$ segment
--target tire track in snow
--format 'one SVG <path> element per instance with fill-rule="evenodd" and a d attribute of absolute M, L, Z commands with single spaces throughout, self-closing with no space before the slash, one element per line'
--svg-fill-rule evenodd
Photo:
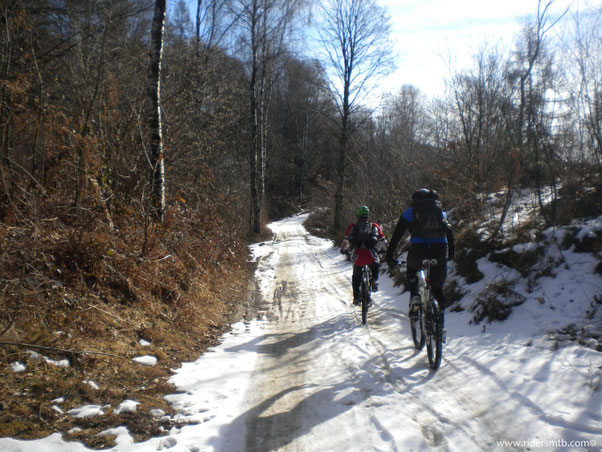
<path fill-rule="evenodd" d="M 480 450 L 494 450 L 489 425 L 475 421 L 450 418 L 428 392 L 435 392 L 447 403 L 463 403 L 470 416 L 479 414 L 479 409 L 464 395 L 456 402 L 454 392 L 443 393 L 436 391 L 440 374 L 430 372 L 424 351 L 417 353 L 410 338 L 406 314 L 399 309 L 379 306 L 377 295 L 369 315 L 368 326 L 362 326 L 359 308 L 351 305 L 351 266 L 329 245 L 308 235 L 297 218 L 279 223 L 274 240 L 269 244 L 273 249 L 273 294 L 262 302 L 269 325 L 259 348 L 260 354 L 254 376 L 256 382 L 249 395 L 248 411 L 243 415 L 247 430 L 246 439 L 247 450 L 325 450 L 333 447 L 339 450 L 357 450 L 358 441 L 371 444 L 373 450 L 403 450 L 426 447 L 438 450 L 449 450 L 448 435 L 453 432 L 455 442 Z M 405 415 L 396 410 L 396 419 L 391 419 L 391 407 L 404 406 Z M 352 426 L 364 426 L 358 430 Z"/>

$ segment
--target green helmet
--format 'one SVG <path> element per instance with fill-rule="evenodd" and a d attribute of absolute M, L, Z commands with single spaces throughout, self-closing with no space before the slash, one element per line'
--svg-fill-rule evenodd
<path fill-rule="evenodd" d="M 366 206 L 365 205 L 358 207 L 356 210 L 356 216 L 359 217 L 369 217 L 370 213 L 369 208 Z"/>

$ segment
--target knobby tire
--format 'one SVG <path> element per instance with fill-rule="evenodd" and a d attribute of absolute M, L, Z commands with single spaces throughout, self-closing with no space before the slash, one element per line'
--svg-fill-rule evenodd
<path fill-rule="evenodd" d="M 427 330 L 427 339 L 426 343 L 427 347 L 427 353 L 429 364 L 432 370 L 436 370 L 440 367 L 442 356 L 442 315 L 438 303 L 432 299 L 429 309 L 428 318 L 429 327 Z"/>
<path fill-rule="evenodd" d="M 362 324 L 367 324 L 367 318 L 368 308 L 370 296 L 370 283 L 369 279 L 367 275 L 367 270 L 364 269 L 362 273 L 361 292 L 362 304 L 361 302 L 362 312 Z"/>
<path fill-rule="evenodd" d="M 362 322 L 364 325 L 367 323 L 368 301 L 368 291 L 366 286 L 363 282 L 362 285 Z"/>

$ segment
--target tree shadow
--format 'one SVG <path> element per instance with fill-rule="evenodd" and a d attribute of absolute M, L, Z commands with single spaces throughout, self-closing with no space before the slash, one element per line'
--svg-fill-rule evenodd
<path fill-rule="evenodd" d="M 353 361 L 348 369 L 351 375 L 342 382 L 327 385 L 306 381 L 302 384 L 296 383 L 292 374 L 289 386 L 271 395 L 235 418 L 228 424 L 221 427 L 218 436 L 210 439 L 210 443 L 218 448 L 223 447 L 223 442 L 232 441 L 244 434 L 244 450 L 255 451 L 280 450 L 319 425 L 344 413 L 374 397 L 385 397 L 393 393 L 405 392 L 432 379 L 436 373 L 429 372 L 425 354 L 411 346 L 392 350 L 387 348 L 362 362 Z M 293 369 L 297 367 L 304 369 L 307 364 L 299 365 L 300 361 L 314 358 L 310 353 L 335 336 L 357 329 L 358 325 L 350 321 L 350 314 L 341 314 L 301 332 L 267 334 L 253 339 L 245 343 L 228 348 L 227 352 L 252 351 L 269 356 L 266 367 L 259 369 L 258 376 L 268 375 L 270 371 L 285 366 Z M 287 406 L 283 399 L 293 396 L 293 404 L 284 411 L 275 412 L 281 406 Z M 404 367 L 408 361 L 421 355 L 425 358 L 415 360 L 410 367 Z"/>

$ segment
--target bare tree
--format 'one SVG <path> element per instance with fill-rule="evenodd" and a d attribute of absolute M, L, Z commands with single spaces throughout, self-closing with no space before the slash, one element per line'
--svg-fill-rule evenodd
<path fill-rule="evenodd" d="M 509 132 L 514 140 L 515 147 L 524 162 L 529 160 L 533 162 L 540 205 L 543 208 L 540 186 L 540 170 L 539 163 L 541 156 L 542 146 L 546 146 L 550 152 L 549 139 L 549 124 L 545 125 L 546 94 L 550 88 L 549 83 L 551 76 L 551 60 L 546 51 L 546 37 L 549 32 L 566 14 L 567 10 L 552 20 L 552 14 L 550 10 L 555 0 L 538 0 L 537 14 L 534 21 L 526 25 L 516 53 L 515 69 L 509 71 L 508 77 L 517 93 L 518 103 L 516 111 L 512 110 L 508 119 L 511 124 Z M 490 237 L 490 241 L 495 241 L 501 232 L 519 182 L 515 165 L 515 159 L 511 158 L 506 160 L 507 189 L 504 206 L 497 226 Z M 555 198 L 556 191 L 552 190 Z"/>
<path fill-rule="evenodd" d="M 602 7 L 585 13 L 576 12 L 573 18 L 572 33 L 567 33 L 564 37 L 564 87 L 569 94 L 568 101 L 569 107 L 572 113 L 572 119 L 576 121 L 579 140 L 576 147 L 581 151 L 580 160 L 586 164 L 594 162 L 599 169 L 602 165 L 602 31 L 600 25 L 602 21 Z"/>
<path fill-rule="evenodd" d="M 323 20 L 321 32 L 321 41 L 330 82 L 327 88 L 338 108 L 339 124 L 339 147 L 334 213 L 333 231 L 339 231 L 342 227 L 342 214 L 345 185 L 345 172 L 351 129 L 351 119 L 357 108 L 370 92 L 379 77 L 387 73 L 393 66 L 390 36 L 390 21 L 385 9 L 381 8 L 374 0 L 328 0 L 322 8 Z"/>
<path fill-rule="evenodd" d="M 256 234 L 260 233 L 265 187 L 265 175 L 268 141 L 268 129 L 269 107 L 273 84 L 280 68 L 281 57 L 284 53 L 286 41 L 292 26 L 295 14 L 303 3 L 303 0 L 236 0 L 233 4 L 233 14 L 238 20 L 241 42 L 248 56 L 249 83 L 248 88 L 251 124 L 249 142 L 250 208 L 250 231 Z"/>
<path fill-rule="evenodd" d="M 149 84 L 148 89 L 152 107 L 149 120 L 151 137 L 150 142 L 150 163 L 152 170 L 152 185 L 151 198 L 153 214 L 158 221 L 162 222 L 166 208 L 165 203 L 165 172 L 161 112 L 161 68 L 163 52 L 163 42 L 166 12 L 166 0 L 156 0 L 151 35 L 151 58 L 149 72 Z"/>
<path fill-rule="evenodd" d="M 231 0 L 197 0 L 195 27 L 195 36 L 198 55 L 201 55 L 201 49 L 206 49 L 205 57 L 209 58 L 212 52 L 222 41 L 237 19 L 237 15 L 229 20 L 225 19 L 228 12 L 228 6 Z"/>
<path fill-rule="evenodd" d="M 449 150 L 457 164 L 456 169 L 457 174 L 470 179 L 475 183 L 479 190 L 492 191 L 497 190 L 505 152 L 513 145 L 508 138 L 506 123 L 503 113 L 510 101 L 505 75 L 505 64 L 497 51 L 483 48 L 473 58 L 475 68 L 454 75 L 449 83 L 450 101 L 458 119 L 459 137 L 458 142 L 463 145 L 451 147 Z"/>
<path fill-rule="evenodd" d="M 272 104 L 271 127 L 273 144 L 270 150 L 271 155 L 267 167 L 267 186 L 278 194 L 274 197 L 282 198 L 287 197 L 292 201 L 303 203 L 309 199 L 307 188 L 309 177 L 318 170 L 327 171 L 320 159 L 327 155 L 330 147 L 318 137 L 328 135 L 321 115 L 330 108 L 325 104 L 328 100 L 323 97 L 317 88 L 322 72 L 315 62 L 300 61 L 292 57 L 288 57 L 282 74 L 275 83 Z"/>

